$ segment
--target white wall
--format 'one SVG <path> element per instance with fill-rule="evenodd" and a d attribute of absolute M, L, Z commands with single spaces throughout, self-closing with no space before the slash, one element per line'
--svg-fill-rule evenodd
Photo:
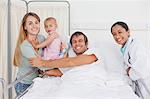
<path fill-rule="evenodd" d="M 70 1 L 71 7 L 71 34 L 76 31 L 81 31 L 87 35 L 89 39 L 91 45 L 94 41 L 95 45 L 94 43 L 95 48 L 100 46 L 99 52 L 101 52 L 101 54 L 105 61 L 106 67 L 110 74 L 111 73 L 120 73 L 121 76 L 123 72 L 125 72 L 122 66 L 123 66 L 123 61 L 122 56 L 119 50 L 120 50 L 119 46 L 116 44 L 111 34 L 111 33 L 110 29 L 112 24 L 117 21 L 123 21 L 127 23 L 131 31 L 131 34 L 135 36 L 136 38 L 140 39 L 144 46 L 148 48 L 150 51 L 150 4 L 149 0 L 91 0 L 85 1 L 87 0 L 83 0 L 79 1 Z M 116 72 L 111 72 L 114 71 Z"/>
<path fill-rule="evenodd" d="M 85 31 L 88 36 L 93 40 L 97 40 L 101 39 L 102 40 L 106 40 L 111 41 L 112 39 L 110 33 L 110 29 L 112 24 L 117 21 L 122 21 L 126 22 L 129 26 L 131 30 L 133 35 L 140 39 L 141 39 L 142 43 L 147 47 L 150 48 L 150 40 L 150 36 L 148 32 L 148 22 L 150 23 L 149 19 L 150 21 L 150 10 L 148 13 L 148 9 L 150 9 L 150 8 L 148 5 L 148 0 L 126 0 L 128 1 L 122 0 L 124 1 L 114 0 L 109 1 L 107 0 L 96 0 L 92 1 L 92 0 L 87 1 L 84 0 L 80 1 L 70 1 L 71 7 L 71 33 L 74 31 L 78 30 Z M 148 16 L 149 14 L 149 18 Z"/>
<path fill-rule="evenodd" d="M 150 37 L 150 1 L 148 1 L 148 37 Z M 149 44 L 148 43 L 149 46 L 148 47 L 150 48 L 150 38 L 149 41 L 148 40 Z"/>

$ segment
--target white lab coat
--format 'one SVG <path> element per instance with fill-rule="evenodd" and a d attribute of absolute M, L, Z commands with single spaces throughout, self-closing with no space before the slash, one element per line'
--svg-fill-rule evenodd
<path fill-rule="evenodd" d="M 131 79 L 131 80 L 135 81 L 137 80 L 138 82 L 139 78 L 141 81 L 141 78 L 144 83 L 145 83 L 149 90 L 150 90 L 150 54 L 142 45 L 142 44 L 135 39 L 131 37 L 129 37 L 129 38 L 126 44 L 125 43 L 126 48 L 123 56 L 124 60 L 125 63 L 127 67 L 131 67 L 130 72 L 129 70 L 129 75 Z M 139 83 L 141 90 L 142 93 L 144 97 L 144 99 L 150 99 L 150 97 L 143 87 L 141 83 L 140 85 L 141 82 L 139 82 Z"/>

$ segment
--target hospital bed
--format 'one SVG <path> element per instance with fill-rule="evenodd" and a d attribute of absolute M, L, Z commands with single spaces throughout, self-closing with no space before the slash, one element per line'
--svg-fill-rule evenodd
<path fill-rule="evenodd" d="M 105 61 L 106 65 L 106 68 L 109 73 L 111 76 L 109 80 L 104 84 L 108 85 L 104 87 L 95 86 L 97 87 L 90 87 L 88 86 L 86 87 L 87 89 L 85 90 L 82 87 L 82 86 L 75 88 L 76 89 L 72 91 L 78 92 L 78 89 L 80 89 L 84 91 L 88 91 L 88 87 L 90 89 L 93 91 L 86 93 L 91 93 L 91 95 L 89 94 L 87 95 L 87 99 L 93 99 L 93 95 L 95 99 L 99 98 L 104 99 L 139 99 L 138 96 L 135 95 L 132 89 L 125 80 L 126 78 L 124 75 L 124 70 L 121 66 L 123 65 L 123 63 L 122 59 L 118 50 L 115 46 L 110 44 L 110 42 L 102 42 L 104 43 L 99 43 L 99 48 L 97 45 L 98 49 L 102 56 L 103 57 L 107 60 Z M 34 99 L 38 97 L 33 97 L 37 95 L 37 92 L 34 96 L 34 92 L 33 94 L 32 91 L 34 88 L 35 87 L 33 83 L 25 92 L 24 92 L 20 95 L 15 97 L 15 99 L 25 99 L 23 98 L 24 96 L 28 99 Z M 41 85 L 44 89 L 44 85 L 46 85 L 45 88 L 46 88 L 52 84 L 47 85 L 47 84 L 42 85 L 43 79 L 41 78 L 36 78 L 41 80 L 36 80 L 35 79 L 34 83 L 40 82 L 41 81 L 41 83 L 37 83 L 40 85 L 37 87 L 37 90 L 41 88 L 40 87 Z M 55 97 L 54 99 L 74 99 L 75 97 L 75 96 L 62 96 L 64 97 L 58 96 L 60 97 Z M 18 79 L 18 80 L 7 86 L 13 86 L 22 79 Z M 46 96 L 40 99 L 49 99 L 49 98 L 53 99 L 53 97 Z M 80 96 L 75 99 L 83 99 L 83 97 L 79 95 Z M 24 76 L 24 77 L 28 76 L 28 75 L 33 72 L 30 72 L 25 75 Z M 74 88 L 71 84 L 71 88 L 70 86 L 69 85 L 70 89 L 73 88 Z M 39 91 L 39 97 L 40 95 L 40 89 Z M 65 95 L 65 92 L 62 91 L 62 93 L 64 93 Z M 109 50 L 110 48 L 112 49 L 111 51 Z M 115 52 L 115 53 L 112 52 L 116 51 Z M 116 68 L 113 67 L 115 66 Z M 27 96 L 30 95 L 32 96 Z M 110 60 L 111 58 L 111 62 Z M 61 93 L 61 91 L 59 92 Z M 101 45 L 103 46 L 100 46 Z M 114 57 L 116 58 L 113 58 Z"/>
<path fill-rule="evenodd" d="M 93 98 L 110 99 L 139 99 L 138 96 L 135 95 L 132 89 L 128 84 L 125 79 L 126 79 L 126 76 L 124 74 L 125 72 L 122 66 L 123 66 L 123 61 L 120 53 L 119 52 L 119 48 L 116 48 L 118 47 L 113 44 L 115 43 L 109 42 L 103 42 L 95 43 L 94 41 L 94 44 L 100 44 L 98 45 L 92 45 L 91 43 L 90 47 L 94 47 L 98 48 L 98 50 L 102 56 L 105 60 L 106 69 L 109 73 L 111 75 L 109 81 L 106 82 L 107 87 L 102 87 L 102 88 L 98 86 L 93 91 L 89 92 L 93 94 L 89 95 L 89 94 L 86 96 L 92 97 L 88 99 L 93 99 L 92 95 L 93 96 L 97 96 Z M 14 85 L 32 73 L 36 72 L 38 70 L 33 70 L 35 71 L 30 71 L 26 74 L 21 77 L 17 80 L 8 85 L 6 85 L 6 83 L 4 79 L 2 78 L 0 78 L 0 82 L 2 83 L 3 93 L 3 99 L 5 99 L 7 95 L 8 89 L 12 87 L 14 87 Z M 29 93 L 32 94 L 30 90 L 34 88 L 35 87 L 33 83 L 30 87 L 21 94 L 20 95 L 15 97 L 14 99 L 25 99 L 21 97 L 27 96 L 25 95 Z M 41 89 L 40 88 L 40 86 L 44 87 L 43 86 L 42 81 L 37 88 Z M 49 99 L 50 97 L 48 96 L 46 97 L 43 98 L 45 99 Z M 30 96 L 28 99 L 35 99 Z M 38 80 L 35 80 L 34 83 L 37 83 Z M 59 97 L 56 99 L 64 99 L 60 97 Z M 68 98 L 66 95 L 65 99 Z M 71 99 L 74 97 L 69 97 Z M 37 94 L 36 92 L 35 96 Z M 31 95 L 34 96 L 34 95 L 35 94 Z M 50 98 L 53 99 L 53 98 L 54 97 Z M 45 84 L 44 85 L 48 85 L 46 84 Z M 41 77 L 40 79 L 42 79 Z M 49 86 L 45 86 L 47 87 Z M 72 51 L 71 52 L 72 54 Z"/>
<path fill-rule="evenodd" d="M 7 99 L 8 97 L 8 91 L 9 89 L 14 87 L 15 85 L 16 84 L 20 81 L 22 80 L 29 75 L 36 72 L 38 70 L 36 69 L 32 71 L 30 71 L 27 73 L 23 75 L 18 79 L 9 84 L 6 84 L 6 81 L 2 78 L 0 78 L 0 80 L 2 87 L 2 96 L 3 98 L 1 99 Z M 23 93 L 18 96 L 16 96 L 12 99 L 19 99 L 19 97 L 20 97 L 26 93 L 32 86 L 32 84 L 30 87 L 26 89 Z"/>
<path fill-rule="evenodd" d="M 5 80 L 2 78 L 0 78 L 0 82 L 2 86 L 3 91 L 2 89 L 2 95 L 3 99 L 5 98 L 5 93 L 4 92 L 6 84 L 5 86 Z"/>

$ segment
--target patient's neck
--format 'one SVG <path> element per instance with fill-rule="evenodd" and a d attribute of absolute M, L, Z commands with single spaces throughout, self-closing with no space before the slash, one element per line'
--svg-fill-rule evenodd
<path fill-rule="evenodd" d="M 78 56 L 82 55 L 86 50 L 87 52 L 87 48 L 85 51 L 78 53 L 75 52 L 77 56 Z"/>

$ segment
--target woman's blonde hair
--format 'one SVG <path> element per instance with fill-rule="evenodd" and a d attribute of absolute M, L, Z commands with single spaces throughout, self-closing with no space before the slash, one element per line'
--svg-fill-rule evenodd
<path fill-rule="evenodd" d="M 27 37 L 27 30 L 25 28 L 26 20 L 29 16 L 33 16 L 34 17 L 40 22 L 40 19 L 38 15 L 32 12 L 28 12 L 30 13 L 26 13 L 22 20 L 22 21 L 19 34 L 16 46 L 14 55 L 13 62 L 14 66 L 19 66 L 21 63 L 21 55 L 22 57 L 21 52 L 20 46 L 22 43 Z"/>

